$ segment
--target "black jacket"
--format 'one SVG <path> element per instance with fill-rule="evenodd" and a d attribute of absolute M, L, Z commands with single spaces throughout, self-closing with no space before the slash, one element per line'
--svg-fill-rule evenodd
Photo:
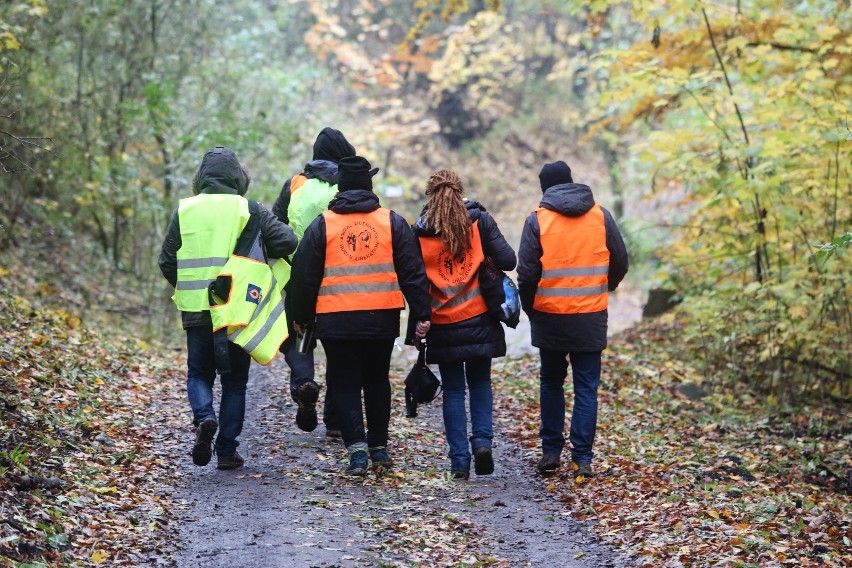
<path fill-rule="evenodd" d="M 332 185 L 336 185 L 338 180 L 338 164 L 332 161 L 326 160 L 313 160 L 305 164 L 302 174 L 309 179 L 318 179 Z M 280 220 L 285 223 L 289 224 L 288 210 L 291 196 L 290 190 L 292 177 L 283 184 L 281 191 L 272 208 L 272 213 Z"/>
<path fill-rule="evenodd" d="M 608 310 L 584 314 L 554 314 L 537 311 L 532 307 L 542 272 L 541 257 L 543 252 L 540 240 L 540 231 L 536 214 L 532 213 L 525 221 L 519 250 L 518 287 L 522 307 L 529 317 L 531 324 L 532 346 L 544 349 L 568 352 L 582 352 L 601 351 L 607 347 Z M 572 217 L 583 215 L 596 204 L 590 188 L 582 184 L 570 183 L 550 187 L 545 191 L 540 203 L 541 207 Z M 610 212 L 602 208 L 605 220 L 606 244 L 610 254 L 608 285 L 610 291 L 614 291 L 628 271 L 628 255 L 621 234 Z"/>
<path fill-rule="evenodd" d="M 296 249 L 297 237 L 291 228 L 278 220 L 261 204 L 249 201 L 249 210 L 251 214 L 245 230 L 251 231 L 255 224 L 260 224 L 263 243 L 268 258 L 285 258 Z M 195 186 L 198 192 L 208 194 L 243 194 L 247 188 L 247 179 L 241 184 L 238 176 L 233 170 L 237 161 L 226 155 L 206 157 L 199 172 Z M 158 259 L 159 266 L 163 275 L 174 288 L 177 282 L 177 253 L 182 243 L 179 221 L 178 210 L 174 209 Z M 184 329 L 199 326 L 213 326 L 208 310 L 202 312 L 181 312 Z"/>
<path fill-rule="evenodd" d="M 315 314 L 318 291 L 324 274 L 326 246 L 326 225 L 324 216 L 318 216 L 307 229 L 293 259 L 291 278 L 286 287 L 291 320 L 302 324 L 312 322 L 316 318 L 314 336 L 319 339 L 391 339 L 399 336 L 400 318 L 400 309 L 346 311 L 322 314 Z M 392 210 L 390 216 L 394 265 L 401 290 L 407 302 L 412 316 L 419 320 L 429 320 L 431 315 L 430 297 L 428 291 L 428 283 L 421 257 L 418 253 L 416 240 L 407 222 Z M 330 204 L 330 211 L 341 214 L 372 212 L 380 207 L 378 198 L 371 190 L 355 190 L 340 192 Z"/>
<path fill-rule="evenodd" d="M 428 363 L 445 363 L 475 359 L 501 357 L 507 353 L 503 325 L 488 312 L 460 322 L 449 324 L 433 324 L 426 337 Z M 496 266 L 505 272 L 514 269 L 516 264 L 516 256 L 514 251 L 505 239 L 493 218 L 479 202 L 466 200 L 466 207 L 472 221 L 479 221 L 479 229 L 484 255 L 492 258 Z M 417 237 L 437 237 L 434 228 L 425 221 L 426 208 L 412 228 Z M 406 343 L 413 344 L 416 320 L 409 318 Z M 419 238 L 417 244 L 420 251 Z"/>

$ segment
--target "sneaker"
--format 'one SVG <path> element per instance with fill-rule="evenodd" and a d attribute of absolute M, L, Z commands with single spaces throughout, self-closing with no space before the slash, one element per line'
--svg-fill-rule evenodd
<path fill-rule="evenodd" d="M 296 387 L 293 397 L 298 404 L 298 408 L 296 416 L 296 423 L 299 429 L 307 432 L 311 432 L 317 427 L 318 421 L 316 405 L 319 395 L 319 387 L 314 381 L 309 380 Z"/>
<path fill-rule="evenodd" d="M 346 473 L 352 476 L 359 476 L 363 477 L 367 475 L 368 471 L 368 455 L 366 450 L 359 449 L 350 453 L 349 458 L 349 464 Z"/>
<path fill-rule="evenodd" d="M 218 423 L 216 419 L 212 417 L 208 417 L 201 421 L 196 428 L 196 439 L 191 453 L 194 464 L 198 466 L 204 466 L 208 464 L 212 457 L 212 444 L 213 438 L 218 428 Z"/>
<path fill-rule="evenodd" d="M 552 473 L 560 466 L 560 455 L 556 454 L 544 453 L 539 461 L 537 465 L 537 469 L 540 474 L 544 475 Z"/>
<path fill-rule="evenodd" d="M 474 470 L 477 475 L 488 475 L 493 473 L 494 467 L 492 452 L 491 448 L 482 446 L 474 449 L 473 453 L 474 461 Z"/>
<path fill-rule="evenodd" d="M 572 468 L 575 479 L 582 477 L 584 478 L 588 478 L 595 477 L 590 463 L 580 463 L 572 462 Z"/>
<path fill-rule="evenodd" d="M 372 463 L 372 469 L 377 470 L 381 468 L 388 469 L 393 466 L 393 461 L 386 448 L 383 447 L 379 448 L 371 448 L 369 452 L 370 459 Z"/>
<path fill-rule="evenodd" d="M 224 470 L 229 470 L 243 467 L 244 463 L 244 458 L 240 454 L 235 451 L 231 456 L 222 456 L 217 454 L 217 469 Z"/>
<path fill-rule="evenodd" d="M 469 480 L 469 471 L 465 470 L 451 470 L 451 475 L 454 480 Z"/>

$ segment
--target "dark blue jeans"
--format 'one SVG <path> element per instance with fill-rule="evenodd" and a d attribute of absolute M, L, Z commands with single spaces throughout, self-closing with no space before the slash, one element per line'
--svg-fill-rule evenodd
<path fill-rule="evenodd" d="M 482 446 L 491 448 L 493 436 L 492 417 L 492 392 L 490 376 L 491 358 L 472 359 L 473 360 L 439 364 L 443 393 L 443 416 L 452 470 L 469 471 L 471 459 L 471 447 L 476 448 Z M 467 414 L 465 406 L 466 389 L 470 391 L 471 437 L 467 438 Z"/>
<path fill-rule="evenodd" d="M 288 339 L 283 347 L 285 360 L 290 369 L 290 390 L 292 396 L 296 387 L 306 382 L 315 380 L 314 358 L 313 349 L 304 354 L 299 352 L 298 347 L 298 342 L 294 335 Z M 331 393 L 327 383 L 323 409 L 323 421 L 327 429 L 339 429 L 339 428 L 332 409 L 332 404 L 330 401 Z"/>
<path fill-rule="evenodd" d="M 597 396 L 600 379 L 601 361 L 601 352 L 574 352 L 570 353 L 540 349 L 540 398 L 541 418 L 540 437 L 542 441 L 542 452 L 548 454 L 561 454 L 564 447 L 565 407 L 564 380 L 567 376 L 568 356 L 573 370 L 574 401 L 569 438 L 571 445 L 572 461 L 579 464 L 591 462 L 593 457 L 593 446 L 596 430 L 598 402 Z"/>
<path fill-rule="evenodd" d="M 222 456 L 230 456 L 235 452 L 238 445 L 237 438 L 242 431 L 245 412 L 246 390 L 251 359 L 249 355 L 239 346 L 229 343 L 230 373 L 221 374 L 220 379 L 222 391 L 218 416 L 219 428 L 215 444 L 216 454 Z M 217 371 L 213 346 L 213 333 L 209 327 L 191 327 L 186 329 L 188 354 L 187 392 L 195 426 L 208 417 L 217 418 L 213 406 L 213 386 Z"/>

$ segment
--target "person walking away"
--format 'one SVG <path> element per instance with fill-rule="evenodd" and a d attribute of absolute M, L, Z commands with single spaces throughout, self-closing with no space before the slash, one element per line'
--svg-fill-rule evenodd
<path fill-rule="evenodd" d="M 609 211 L 597 204 L 589 186 L 573 182 L 571 170 L 564 161 L 544 164 L 539 174 L 543 196 L 539 206 L 525 221 L 518 256 L 518 288 L 522 307 L 530 319 L 532 345 L 540 349 L 540 399 L 542 456 L 536 467 L 541 474 L 551 473 L 558 469 L 564 444 L 565 406 L 564 384 L 569 363 L 573 368 L 574 401 L 570 429 L 572 467 L 576 476 L 592 477 L 593 444 L 596 432 L 601 355 L 607 344 L 608 292 L 616 289 L 628 270 L 628 254 L 616 223 Z"/>
<path fill-rule="evenodd" d="M 506 241 L 493 218 L 479 202 L 463 199 L 463 183 L 457 173 L 447 170 L 433 172 L 427 183 L 426 194 L 430 199 L 412 229 L 417 237 L 430 286 L 432 305 L 431 327 L 426 336 L 427 362 L 438 364 L 443 386 L 443 416 L 452 476 L 456 479 L 468 479 L 472 453 L 476 475 L 493 474 L 492 442 L 493 438 L 492 410 L 491 360 L 506 355 L 506 345 L 502 324 L 489 313 L 485 301 L 479 291 L 479 269 L 486 257 L 491 257 L 497 267 L 505 271 L 514 269 L 516 264 L 515 252 Z M 468 441 L 466 399 L 466 384 L 470 394 L 471 435 Z M 413 342 L 414 328 L 410 320 L 407 343 Z"/>
<path fill-rule="evenodd" d="M 302 172 L 285 182 L 272 210 L 278 219 L 292 227 L 300 241 L 309 224 L 326 209 L 338 190 L 338 163 L 342 158 L 355 156 L 355 149 L 340 131 L 326 126 L 319 133 L 314 143 L 312 160 L 306 163 Z M 312 354 L 317 341 L 312 339 L 308 352 L 300 353 L 297 336 L 293 331 L 292 321 L 290 323 L 291 334 L 280 349 L 290 370 L 290 395 L 297 404 L 296 424 L 303 431 L 311 432 L 316 428 L 318 421 L 316 407 L 320 390 L 315 380 L 314 355 Z M 323 408 L 323 420 L 328 438 L 340 438 L 340 428 L 333 414 L 330 394 L 327 383 Z M 285 301 L 286 313 L 291 313 L 287 294 Z"/>
<path fill-rule="evenodd" d="M 253 223 L 259 224 L 266 253 L 271 258 L 284 258 L 295 250 L 298 240 L 291 228 L 279 221 L 259 203 L 249 202 L 244 196 L 249 186 L 250 176 L 240 164 L 234 151 L 217 146 L 205 153 L 192 181 L 193 197 L 182 199 L 171 218 L 158 260 L 161 273 L 175 289 L 173 299 L 180 312 L 187 339 L 187 392 L 196 432 L 191 454 L 195 465 L 204 466 L 211 461 L 213 436 L 218 432 L 215 442 L 218 469 L 233 469 L 243 466 L 244 460 L 237 450 L 239 436 L 243 427 L 250 356 L 240 347 L 227 341 L 224 331 L 214 335 L 209 309 L 208 284 L 213 281 L 230 256 L 243 229 Z M 218 370 L 222 389 L 218 418 L 214 410 L 212 389 Z"/>
<path fill-rule="evenodd" d="M 372 190 L 372 177 L 377 172 L 364 157 L 342 158 L 339 164 L 338 194 L 325 212 L 310 224 L 293 259 L 291 283 L 292 317 L 299 328 L 315 320 L 315 336 L 322 342 L 327 358 L 327 380 L 333 396 L 334 411 L 339 420 L 349 461 L 347 472 L 351 475 L 367 475 L 368 457 L 374 469 L 391 467 L 393 462 L 387 449 L 391 398 L 389 378 L 390 360 L 395 338 L 399 335 L 400 313 L 405 299 L 414 318 L 419 321 L 420 337 L 428 330 L 431 309 L 427 281 L 414 236 L 407 222 L 393 211 L 380 207 L 378 196 Z M 364 428 L 364 410 L 369 429 Z"/>

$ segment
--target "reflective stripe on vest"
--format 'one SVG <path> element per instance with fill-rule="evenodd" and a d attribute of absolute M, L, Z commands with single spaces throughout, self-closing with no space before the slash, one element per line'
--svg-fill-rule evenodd
<path fill-rule="evenodd" d="M 296 189 L 291 191 L 291 199 L 288 206 L 288 214 L 289 224 L 293 229 L 300 241 L 309 225 L 323 212 L 328 209 L 328 205 L 337 193 L 337 185 L 333 185 L 315 178 L 307 179 L 302 176 L 302 181 Z M 295 184 L 296 177 L 291 187 Z"/>
<path fill-rule="evenodd" d="M 432 322 L 439 324 L 456 323 L 487 312 L 487 306 L 480 293 L 478 273 L 484 257 L 477 220 L 472 225 L 469 231 L 471 248 L 459 257 L 453 257 L 437 236 L 420 236 L 419 239 L 427 276 L 430 282 L 430 293 L 432 300 Z"/>
<path fill-rule="evenodd" d="M 381 208 L 368 213 L 339 214 L 329 211 L 323 213 L 326 226 L 326 249 L 325 270 L 318 293 L 316 313 L 326 313 L 365 310 L 400 309 L 404 307 L 404 302 L 393 263 L 393 245 L 389 210 Z"/>
<path fill-rule="evenodd" d="M 280 346 L 288 336 L 287 319 L 284 310 L 283 286 L 290 278 L 290 264 L 280 259 L 271 260 L 269 265 L 250 258 L 232 255 L 219 275 L 231 277 L 231 291 L 225 303 L 209 307 L 214 331 L 226 328 L 230 340 L 244 349 L 258 363 L 266 365 L 274 359 Z"/>
<path fill-rule="evenodd" d="M 173 299 L 180 310 L 190 312 L 201 312 L 209 309 L 207 287 L 216 277 L 229 258 L 240 235 L 250 216 L 248 202 L 244 197 L 231 194 L 202 194 L 181 200 L 178 209 L 178 219 L 181 237 L 181 246 L 177 252 L 177 282 Z"/>
<path fill-rule="evenodd" d="M 542 249 L 542 274 L 534 301 L 534 309 L 543 312 L 561 314 L 591 313 L 606 310 L 608 305 L 608 273 L 610 256 L 606 244 L 606 232 L 603 210 L 597 204 L 580 217 L 569 217 L 541 207 L 536 212 L 539 224 Z"/>

